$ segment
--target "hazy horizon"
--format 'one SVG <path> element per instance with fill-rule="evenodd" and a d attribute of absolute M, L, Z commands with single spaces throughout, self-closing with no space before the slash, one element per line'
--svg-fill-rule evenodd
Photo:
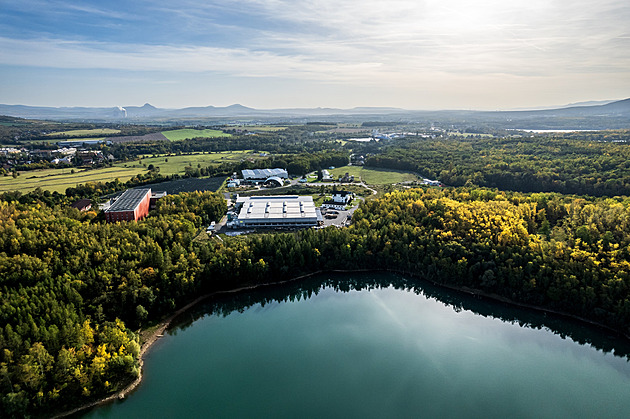
<path fill-rule="evenodd" d="M 142 107 L 146 105 L 151 105 L 158 109 L 167 110 L 175 110 L 189 108 L 199 108 L 210 107 L 223 108 L 233 106 L 241 106 L 260 111 L 272 111 L 298 109 L 310 110 L 311 109 L 324 109 L 347 110 L 366 108 L 400 109 L 402 111 L 421 112 L 426 111 L 430 112 L 449 111 L 516 111 L 541 110 L 580 106 L 593 106 L 606 104 L 624 100 L 629 98 L 619 98 L 614 100 L 592 101 L 588 101 L 554 105 L 509 108 L 499 109 L 474 109 L 454 108 L 432 109 L 414 109 L 391 106 L 360 106 L 344 108 L 339 108 L 328 106 L 298 107 L 257 108 L 240 103 L 234 103 L 227 105 L 218 106 L 213 104 L 201 105 L 196 105 L 176 107 L 160 107 L 148 102 L 141 104 L 126 104 L 82 105 L 64 105 L 60 106 L 16 103 L 1 103 L 0 105 L 53 108 L 119 108 Z"/>
<path fill-rule="evenodd" d="M 141 106 L 146 102 L 160 108 L 242 105 L 258 109 L 311 108 L 397 107 L 412 110 L 440 110 L 447 109 L 504 110 L 561 106 L 584 101 L 619 100 L 630 96 L 630 3 L 620 0 L 604 0 L 599 2 L 552 0 L 477 1 L 453 0 L 397 0 L 385 3 L 374 0 L 305 0 L 175 1 L 163 5 L 141 0 L 132 3 L 119 1 L 106 2 L 68 0 L 57 4 L 41 0 L 23 0 L 19 2 L 0 1 L 3 19 L 0 28 L 0 103 L 39 106 L 86 106 L 90 107 Z"/>

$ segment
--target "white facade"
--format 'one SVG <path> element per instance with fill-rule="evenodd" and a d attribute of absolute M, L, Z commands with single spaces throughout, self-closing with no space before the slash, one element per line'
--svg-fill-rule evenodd
<path fill-rule="evenodd" d="M 354 196 L 354 194 L 350 192 L 343 191 L 333 192 L 332 199 L 323 203 L 321 207 L 338 210 L 344 210 L 346 206 L 351 203 Z"/>
<path fill-rule="evenodd" d="M 351 202 L 353 198 L 354 194 L 350 192 L 342 191 L 337 191 L 339 192 L 334 192 L 332 196 L 332 201 L 336 202 L 337 203 L 347 204 Z"/>
<path fill-rule="evenodd" d="M 338 203 L 331 201 L 327 201 L 329 202 L 324 202 L 322 205 L 323 208 L 338 210 L 340 211 L 345 209 L 345 204 Z"/>

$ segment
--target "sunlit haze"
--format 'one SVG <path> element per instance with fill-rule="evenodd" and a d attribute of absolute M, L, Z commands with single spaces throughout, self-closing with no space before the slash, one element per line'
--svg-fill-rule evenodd
<path fill-rule="evenodd" d="M 51 106 L 123 106 L 149 104 L 167 108 L 214 105 L 223 106 L 238 103 L 255 108 L 390 106 L 411 109 L 502 109 L 559 105 L 588 100 L 620 99 L 630 97 L 630 3 L 626 0 L 477 0 L 257 0 L 94 1 L 0 0 L 0 103 Z"/>

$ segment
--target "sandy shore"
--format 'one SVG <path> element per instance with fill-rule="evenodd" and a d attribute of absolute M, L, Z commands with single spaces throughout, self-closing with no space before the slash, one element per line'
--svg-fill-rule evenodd
<path fill-rule="evenodd" d="M 213 296 L 238 293 L 265 287 L 285 284 L 321 274 L 330 273 L 347 273 L 388 272 L 417 279 L 428 282 L 436 286 L 451 290 L 465 293 L 490 300 L 522 308 L 547 313 L 577 320 L 606 330 L 630 340 L 630 336 L 608 326 L 577 316 L 543 307 L 516 302 L 502 296 L 470 288 L 438 283 L 430 280 L 416 277 L 413 273 L 402 271 L 384 269 L 380 270 L 335 270 L 319 271 L 299 276 L 285 281 L 273 282 L 241 287 L 229 290 L 217 291 L 203 295 L 182 307 L 167 318 L 159 323 L 155 329 L 146 337 L 141 347 L 139 358 L 139 376 L 123 389 L 113 394 L 62 413 L 57 414 L 52 418 L 59 418 L 69 416 L 91 408 L 125 398 L 141 384 L 143 376 L 144 357 L 157 340 L 162 337 L 175 318 L 201 302 Z"/>
<path fill-rule="evenodd" d="M 123 389 L 106 397 L 79 406 L 71 410 L 60 413 L 54 415 L 53 418 L 60 418 L 70 416 L 91 408 L 125 398 L 141 384 L 143 377 L 143 369 L 145 356 L 150 349 L 164 334 L 175 318 L 201 302 L 213 296 L 227 294 L 232 294 L 264 287 L 268 286 L 279 285 L 295 281 L 319 274 L 324 272 L 321 271 L 313 273 L 307 274 L 284 281 L 245 286 L 229 290 L 217 291 L 203 295 L 182 307 L 167 318 L 159 323 L 155 329 L 145 338 L 140 350 L 138 365 L 139 373 L 138 377 Z"/>

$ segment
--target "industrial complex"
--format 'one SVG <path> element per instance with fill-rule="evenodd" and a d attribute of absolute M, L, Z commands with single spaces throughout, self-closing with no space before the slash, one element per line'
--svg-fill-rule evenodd
<path fill-rule="evenodd" d="M 320 225 L 324 221 L 319 208 L 315 207 L 312 196 L 294 196 L 286 195 L 284 196 L 264 196 L 238 197 L 236 201 L 236 207 L 238 211 L 238 217 L 233 222 L 232 226 L 238 228 L 260 227 L 271 228 L 294 227 L 312 227 Z"/>
<path fill-rule="evenodd" d="M 330 198 L 322 204 L 321 209 L 316 206 L 312 195 L 282 195 L 236 196 L 230 200 L 227 195 L 229 205 L 233 204 L 227 214 L 227 223 L 223 224 L 219 219 L 207 229 L 206 233 L 211 234 L 221 231 L 223 226 L 243 231 L 249 229 L 273 229 L 321 227 L 329 225 L 344 226 L 350 219 L 349 207 L 353 201 L 354 193 L 346 191 L 339 191 L 335 189 Z M 115 222 L 138 221 L 148 216 L 150 210 L 155 208 L 157 200 L 165 196 L 167 192 L 156 192 L 146 188 L 129 189 L 117 198 L 114 198 L 103 204 L 99 204 L 99 208 L 103 210 L 107 222 Z M 283 169 L 257 169 L 242 171 L 245 182 L 259 186 L 262 178 L 264 186 L 275 183 L 275 186 L 281 186 L 288 173 Z M 230 181 L 239 184 L 234 174 Z"/>

